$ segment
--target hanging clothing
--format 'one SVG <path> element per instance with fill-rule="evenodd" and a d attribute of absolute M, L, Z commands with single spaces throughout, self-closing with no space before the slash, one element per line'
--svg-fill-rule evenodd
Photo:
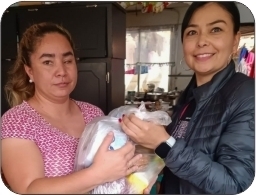
<path fill-rule="evenodd" d="M 247 49 L 244 45 L 241 49 L 239 57 L 239 63 L 242 59 L 243 58 L 247 58 L 248 52 L 248 51 Z"/>
<path fill-rule="evenodd" d="M 134 69 L 127 70 L 126 69 L 125 74 L 134 74 L 135 73 L 135 69 L 133 68 Z"/>
<path fill-rule="evenodd" d="M 238 69 L 237 72 L 240 72 L 246 75 L 248 75 L 248 68 L 247 64 L 245 60 L 245 58 L 242 58 L 238 65 Z"/>
<path fill-rule="evenodd" d="M 255 60 L 252 65 L 251 71 L 249 75 L 249 77 L 254 78 L 255 78 Z"/>
<path fill-rule="evenodd" d="M 125 68 L 125 74 L 134 74 L 135 70 L 135 66 L 133 65 L 126 65 Z"/>
<path fill-rule="evenodd" d="M 144 74 L 148 73 L 148 66 L 136 66 L 134 73 L 136 76 L 138 73 L 139 72 L 141 73 L 139 74 Z M 140 68 L 140 71 L 139 70 Z"/>
<path fill-rule="evenodd" d="M 247 58 L 248 67 L 249 65 L 250 67 L 250 69 L 248 74 L 249 74 L 248 76 L 252 78 L 255 78 L 255 54 L 253 49 L 252 52 L 251 50 Z"/>
<path fill-rule="evenodd" d="M 249 52 L 247 57 L 245 61 L 246 61 L 248 73 L 247 74 L 248 77 L 251 73 L 252 66 L 254 62 L 255 54 L 253 52 Z"/>

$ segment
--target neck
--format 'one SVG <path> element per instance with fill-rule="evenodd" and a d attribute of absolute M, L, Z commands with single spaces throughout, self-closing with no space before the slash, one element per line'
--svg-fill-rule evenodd
<path fill-rule="evenodd" d="M 203 74 L 197 73 L 195 73 L 196 77 L 196 79 L 197 87 L 198 87 L 212 80 L 213 76 L 219 72 L 226 68 L 226 66 L 212 73 Z"/>
<path fill-rule="evenodd" d="M 196 79 L 197 87 L 198 87 L 210 81 L 214 75 L 201 75 L 197 73 L 196 74 Z"/>
<path fill-rule="evenodd" d="M 69 97 L 57 100 L 51 100 L 48 98 L 46 98 L 36 92 L 35 91 L 35 95 L 29 101 L 41 110 L 51 116 L 65 116 L 70 115 L 71 111 L 71 102 L 69 98 Z"/>

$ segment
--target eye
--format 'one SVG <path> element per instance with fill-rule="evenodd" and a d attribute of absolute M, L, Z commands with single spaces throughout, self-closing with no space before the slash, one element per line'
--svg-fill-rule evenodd
<path fill-rule="evenodd" d="M 65 60 L 64 63 L 67 64 L 71 64 L 72 62 L 72 60 Z"/>
<path fill-rule="evenodd" d="M 196 31 L 194 30 L 192 30 L 188 32 L 187 35 L 190 36 L 197 34 L 196 33 Z"/>
<path fill-rule="evenodd" d="M 221 32 L 223 30 L 218 27 L 214 27 L 216 28 L 213 28 L 211 32 L 216 33 L 217 32 Z"/>
<path fill-rule="evenodd" d="M 48 61 L 44 61 L 43 64 L 46 65 L 52 65 L 54 63 L 52 61 L 46 60 Z"/>

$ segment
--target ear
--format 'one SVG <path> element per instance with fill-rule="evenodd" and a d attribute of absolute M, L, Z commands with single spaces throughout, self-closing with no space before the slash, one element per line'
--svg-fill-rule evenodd
<path fill-rule="evenodd" d="M 33 81 L 34 81 L 33 72 L 32 68 L 27 65 L 24 65 L 24 68 L 29 78 Z"/>
<path fill-rule="evenodd" d="M 236 53 L 239 45 L 241 34 L 239 30 L 236 35 L 234 37 L 233 49 L 233 53 Z"/>

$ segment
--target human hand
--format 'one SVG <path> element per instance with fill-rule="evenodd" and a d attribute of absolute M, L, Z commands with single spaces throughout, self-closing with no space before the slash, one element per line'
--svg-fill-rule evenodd
<path fill-rule="evenodd" d="M 128 117 L 129 116 L 123 116 L 121 123 L 120 123 L 123 130 L 133 141 L 147 148 L 154 149 L 161 143 L 167 140 L 170 136 L 166 131 L 164 127 L 160 125 L 157 125 L 151 122 L 144 121 L 136 117 L 136 116 L 132 114 Z"/>
<path fill-rule="evenodd" d="M 135 151 L 135 147 L 131 142 L 127 142 L 124 146 L 119 149 L 112 151 L 114 150 L 109 150 L 109 147 L 113 140 L 113 136 L 114 136 L 113 132 L 110 132 L 104 139 L 95 156 L 93 162 L 92 166 L 95 170 L 97 174 L 101 176 L 104 183 L 106 182 L 110 182 L 115 181 L 128 175 L 138 170 L 140 168 L 135 164 L 140 160 L 141 156 L 140 154 L 134 156 Z"/>
<path fill-rule="evenodd" d="M 158 177 L 157 175 L 149 184 L 147 188 L 145 190 L 144 188 L 143 194 L 150 194 L 150 192 L 154 184 L 155 184 Z"/>

